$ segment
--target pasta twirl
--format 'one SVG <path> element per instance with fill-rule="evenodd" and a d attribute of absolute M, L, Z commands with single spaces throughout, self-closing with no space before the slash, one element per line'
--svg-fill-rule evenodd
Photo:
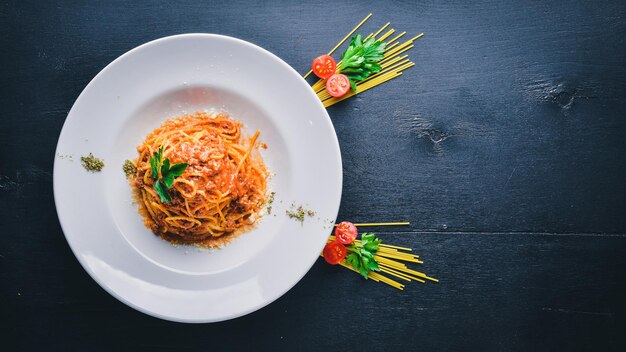
<path fill-rule="evenodd" d="M 138 146 L 137 173 L 131 180 L 147 227 L 163 238 L 176 243 L 192 243 L 207 247 L 219 247 L 254 224 L 266 200 L 266 181 L 268 172 L 258 149 L 262 144 L 258 142 L 259 130 L 249 138 L 242 135 L 242 123 L 224 114 L 213 115 L 206 113 L 199 112 L 168 120 L 147 136 L 144 142 Z M 163 157 L 174 163 L 184 162 L 189 165 L 182 175 L 175 179 L 170 190 L 172 201 L 167 203 L 162 202 L 154 188 L 154 181 L 151 170 L 150 156 L 163 146 Z"/>

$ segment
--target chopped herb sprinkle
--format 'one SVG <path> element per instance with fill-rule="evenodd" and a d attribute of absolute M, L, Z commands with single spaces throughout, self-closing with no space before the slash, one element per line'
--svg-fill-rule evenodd
<path fill-rule="evenodd" d="M 316 214 L 315 211 L 304 209 L 301 205 L 296 208 L 292 203 L 292 208 L 291 210 L 287 210 L 286 213 L 289 217 L 289 218 L 294 219 L 302 223 L 304 222 L 306 216 L 312 217 Z"/>
<path fill-rule="evenodd" d="M 272 205 L 274 201 L 274 199 L 276 192 L 271 192 L 266 202 L 267 206 L 266 208 L 267 210 L 267 214 L 271 214 L 272 209 Z"/>
<path fill-rule="evenodd" d="M 124 163 L 122 168 L 127 178 L 128 178 L 136 174 L 137 170 L 137 168 L 135 164 L 130 160 L 126 160 Z"/>
<path fill-rule="evenodd" d="M 90 154 L 87 156 L 82 156 L 81 159 L 81 163 L 82 165 L 87 171 L 92 172 L 100 172 L 104 167 L 105 166 L 103 160 L 100 159 L 95 157 L 92 153 L 88 153 Z"/>

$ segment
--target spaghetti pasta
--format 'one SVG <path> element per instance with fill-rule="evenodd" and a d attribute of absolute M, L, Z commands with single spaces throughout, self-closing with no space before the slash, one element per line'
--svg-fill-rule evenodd
<path fill-rule="evenodd" d="M 167 120 L 150 134 L 137 149 L 139 156 L 136 161 L 137 173 L 131 180 L 146 226 L 159 236 L 174 243 L 195 244 L 206 247 L 219 247 L 254 225 L 266 200 L 266 180 L 269 173 L 257 148 L 265 145 L 258 142 L 259 130 L 248 139 L 242 133 L 242 123 L 222 113 L 212 114 L 198 112 Z M 182 175 L 175 179 L 170 190 L 171 202 L 162 202 L 154 188 L 150 157 L 163 146 L 163 157 L 169 159 L 171 163 L 185 162 L 189 165 Z"/>

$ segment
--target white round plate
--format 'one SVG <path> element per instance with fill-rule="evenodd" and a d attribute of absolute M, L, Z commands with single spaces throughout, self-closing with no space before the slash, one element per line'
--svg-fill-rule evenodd
<path fill-rule="evenodd" d="M 124 303 L 142 312 L 164 319 L 183 322 L 214 322 L 235 318 L 259 309 L 283 295 L 306 274 L 322 250 L 338 212 L 342 187 L 342 168 L 338 141 L 328 114 L 313 91 L 297 72 L 279 58 L 258 46 L 230 37 L 208 34 L 186 34 L 159 39 L 135 48 L 109 64 L 88 84 L 71 109 L 60 134 L 54 165 L 54 196 L 59 219 L 69 245 L 84 268 L 104 289 Z M 269 146 L 262 154 L 272 174 L 268 187 L 276 194 L 271 214 L 264 216 L 258 226 L 219 250 L 208 250 L 190 246 L 174 246 L 156 236 L 144 226 L 122 170 L 123 161 L 137 157 L 136 146 L 167 118 L 202 110 L 225 111 L 244 123 L 244 130 L 251 134 L 258 128 L 261 132 L 260 139 Z M 105 168 L 99 173 L 89 173 L 80 165 L 80 157 L 91 153 L 105 161 Z M 294 204 L 317 212 L 302 223 L 289 218 L 285 213 Z"/>

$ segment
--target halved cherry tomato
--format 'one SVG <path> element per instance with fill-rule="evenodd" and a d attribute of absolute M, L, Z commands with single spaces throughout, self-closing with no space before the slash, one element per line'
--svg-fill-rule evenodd
<path fill-rule="evenodd" d="M 334 234 L 338 241 L 345 245 L 352 243 L 356 238 L 358 234 L 358 231 L 356 227 L 353 223 L 346 221 L 339 223 L 335 228 Z"/>
<path fill-rule="evenodd" d="M 323 251 L 323 256 L 326 261 L 330 264 L 335 265 L 339 263 L 344 260 L 347 254 L 347 250 L 345 246 L 341 243 L 337 241 L 333 241 L 327 243 Z"/>
<path fill-rule="evenodd" d="M 347 76 L 342 74 L 334 74 L 327 79 L 326 85 L 326 89 L 329 94 L 334 97 L 340 97 L 346 94 L 350 88 L 350 84 L 349 80 Z"/>
<path fill-rule="evenodd" d="M 336 62 L 331 56 L 327 55 L 323 55 L 314 59 L 312 63 L 312 71 L 319 77 L 323 79 L 327 79 L 335 73 L 336 69 Z"/>

